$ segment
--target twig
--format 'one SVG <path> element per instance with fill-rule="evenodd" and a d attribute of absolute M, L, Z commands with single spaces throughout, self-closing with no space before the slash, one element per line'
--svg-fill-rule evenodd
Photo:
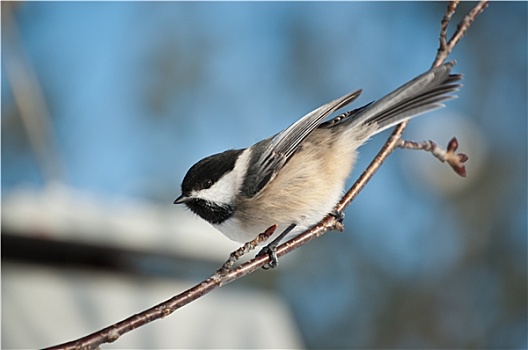
<path fill-rule="evenodd" d="M 229 260 L 218 270 L 212 276 L 191 288 L 174 297 L 138 314 L 132 316 L 113 325 L 76 340 L 49 348 L 47 350 L 55 349 L 68 350 L 82 350 L 97 349 L 100 344 L 114 342 L 122 335 L 153 321 L 168 316 L 181 307 L 226 284 L 236 280 L 258 269 L 265 264 L 269 256 L 265 255 L 256 258 L 233 270 L 230 269 L 236 261 L 243 255 L 253 249 L 259 244 L 267 240 L 274 232 L 277 226 L 273 225 L 264 232 L 258 235 L 253 241 L 246 243 L 243 247 L 232 253 Z"/>
<path fill-rule="evenodd" d="M 417 142 L 400 139 L 397 147 L 414 150 L 422 150 L 430 152 L 438 159 L 442 162 L 447 162 L 457 174 L 463 177 L 466 177 L 466 170 L 464 164 L 468 159 L 467 155 L 463 153 L 455 153 L 458 147 L 458 142 L 454 136 L 448 143 L 447 151 L 440 147 L 433 141 L 429 140 L 427 141 Z"/>
<path fill-rule="evenodd" d="M 443 18 L 441 22 L 441 28 L 439 37 L 440 43 L 435 60 L 433 64 L 433 67 L 439 66 L 444 62 L 448 55 L 447 50 L 448 46 L 447 37 L 447 29 L 452 17 L 455 12 L 457 7 L 460 2 L 459 0 L 450 1 L 447 8 Z"/>
<path fill-rule="evenodd" d="M 221 284 L 216 274 L 174 297 L 138 314 L 132 316 L 113 325 L 76 340 L 59 345 L 54 346 L 46 349 L 81 350 L 97 349 L 101 344 L 114 342 L 124 334 L 151 322 L 165 317 L 171 314 L 178 309 L 201 297 L 224 284 L 229 283 L 257 270 L 266 263 L 268 259 L 268 255 L 262 255 L 226 273 L 221 279 Z"/>
<path fill-rule="evenodd" d="M 278 225 L 273 225 L 264 232 L 260 234 L 253 240 L 244 244 L 243 246 L 231 253 L 229 259 L 223 264 L 221 268 L 217 270 L 214 276 L 218 279 L 219 283 L 221 283 L 226 274 L 230 271 L 236 262 L 244 255 L 248 253 L 254 249 L 260 244 L 268 240 L 275 231 Z"/>
<path fill-rule="evenodd" d="M 463 19 L 458 25 L 455 32 L 449 41 L 447 41 L 447 27 L 460 1 L 458 0 L 454 0 L 449 3 L 445 14 L 441 22 L 440 43 L 436 57 L 432 67 L 436 67 L 442 64 L 465 34 L 472 23 L 479 14 L 483 12 L 488 5 L 488 0 L 479 1 Z"/>
<path fill-rule="evenodd" d="M 128 318 L 114 325 L 77 340 L 53 347 L 48 349 L 95 349 L 101 344 L 115 341 L 122 335 L 138 327 L 169 315 L 181 307 L 223 285 L 231 282 L 257 270 L 269 262 L 269 255 L 260 255 L 236 268 L 231 269 L 239 254 L 252 247 L 252 241 L 237 251 L 232 253 L 230 258 L 217 273 L 201 283 L 174 297 L 134 316 Z M 338 212 L 342 212 L 357 195 L 379 168 L 384 161 L 396 148 L 402 145 L 401 136 L 408 122 L 403 122 L 397 126 L 381 150 L 351 188 L 339 202 L 334 209 Z M 455 34 L 449 41 L 445 40 L 447 26 L 457 6 L 459 1 L 453 1 L 449 5 L 442 22 L 441 31 L 441 43 L 433 66 L 435 67 L 443 63 L 445 59 L 465 33 L 478 14 L 482 12 L 487 5 L 487 1 L 481 1 L 472 9 L 459 25 Z M 317 224 L 308 230 L 277 247 L 276 253 L 278 257 L 282 256 L 298 248 L 328 231 L 342 227 L 334 215 L 328 215 Z M 441 44 L 444 39 L 445 44 Z"/>

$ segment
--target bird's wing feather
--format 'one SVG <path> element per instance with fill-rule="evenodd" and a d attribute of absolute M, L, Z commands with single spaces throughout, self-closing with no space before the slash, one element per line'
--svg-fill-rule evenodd
<path fill-rule="evenodd" d="M 299 148 L 301 144 L 330 114 L 352 102 L 361 94 L 361 90 L 358 90 L 326 104 L 318 108 L 307 114 L 284 130 L 271 138 L 261 141 L 254 146 L 254 155 L 247 173 L 244 185 L 243 195 L 247 197 L 252 197 L 262 190 L 266 184 L 270 182 L 291 157 Z"/>

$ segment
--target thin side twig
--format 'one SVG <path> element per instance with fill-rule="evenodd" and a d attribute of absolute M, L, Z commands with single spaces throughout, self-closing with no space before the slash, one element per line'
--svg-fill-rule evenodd
<path fill-rule="evenodd" d="M 440 45 L 432 67 L 440 66 L 450 54 L 454 48 L 466 33 L 469 28 L 478 15 L 482 13 L 488 5 L 488 0 L 479 1 L 462 20 L 458 25 L 456 30 L 452 37 L 447 42 L 447 27 L 460 1 L 458 0 L 454 0 L 449 3 L 445 14 L 441 22 L 440 41 Z"/>
<path fill-rule="evenodd" d="M 398 143 L 398 147 L 406 149 L 417 150 L 421 150 L 429 152 L 439 160 L 442 162 L 447 162 L 457 174 L 463 177 L 466 177 L 466 170 L 464 164 L 468 159 L 467 155 L 463 153 L 456 153 L 458 146 L 458 140 L 454 137 L 449 141 L 447 151 L 438 146 L 435 142 L 431 140 L 419 142 L 411 141 L 400 139 Z"/>
<path fill-rule="evenodd" d="M 455 13 L 458 6 L 460 2 L 459 0 L 450 1 L 441 22 L 441 28 L 439 37 L 440 43 L 439 47 L 437 51 L 437 55 L 433 64 L 433 68 L 434 67 L 438 66 L 444 62 L 448 55 L 448 49 L 447 32 L 448 26 L 454 13 Z"/>
<path fill-rule="evenodd" d="M 231 253 L 227 261 L 223 264 L 221 268 L 216 271 L 215 276 L 220 284 L 223 279 L 232 268 L 236 262 L 244 255 L 255 249 L 258 245 L 262 243 L 267 241 L 275 231 L 278 226 L 275 224 L 267 229 L 266 231 L 260 234 L 253 240 L 244 244 L 243 246 Z"/>

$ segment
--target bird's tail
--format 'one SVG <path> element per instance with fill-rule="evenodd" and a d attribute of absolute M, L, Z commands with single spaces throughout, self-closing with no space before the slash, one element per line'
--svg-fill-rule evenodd
<path fill-rule="evenodd" d="M 457 97 L 451 93 L 458 90 L 461 85 L 459 82 L 462 78 L 462 74 L 450 74 L 451 68 L 455 65 L 456 61 L 451 61 L 440 66 L 431 69 L 405 84 L 386 96 L 377 101 L 371 103 L 355 110 L 344 113 L 337 117 L 327 123 L 328 127 L 344 124 L 348 127 L 364 124 L 377 124 L 376 134 L 384 130 L 416 116 L 445 106 L 442 102 Z"/>

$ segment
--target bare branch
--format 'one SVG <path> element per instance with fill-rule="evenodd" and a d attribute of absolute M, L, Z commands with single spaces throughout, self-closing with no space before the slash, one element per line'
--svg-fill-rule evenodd
<path fill-rule="evenodd" d="M 452 17 L 456 10 L 460 1 L 456 0 L 454 1 L 450 1 L 447 8 L 443 18 L 441 22 L 441 29 L 439 37 L 440 43 L 439 47 L 437 51 L 437 55 L 433 64 L 433 68 L 434 67 L 441 65 L 448 55 L 447 52 L 448 45 L 447 36 L 447 29 Z"/>
<path fill-rule="evenodd" d="M 233 270 L 228 270 L 232 265 L 226 268 L 225 267 L 230 264 L 231 258 L 212 276 L 191 288 L 171 298 L 140 313 L 127 318 L 113 325 L 76 340 L 48 348 L 47 350 L 55 349 L 58 350 L 82 350 L 97 349 L 101 344 L 114 342 L 122 335 L 151 322 L 165 317 L 171 314 L 178 309 L 201 297 L 215 289 L 238 279 L 257 270 L 265 264 L 269 258 L 267 255 L 257 257 Z M 261 234 L 254 240 L 245 244 L 242 248 L 233 253 L 241 252 L 239 257 L 243 255 L 242 251 L 253 245 L 253 248 L 270 237 L 276 229 L 276 224 Z M 286 253 L 282 253 L 277 252 L 277 255 L 282 255 Z"/>
<path fill-rule="evenodd" d="M 216 278 L 220 281 L 224 278 L 228 271 L 230 271 L 236 262 L 244 255 L 255 249 L 258 245 L 268 240 L 275 231 L 278 225 L 273 225 L 264 232 L 258 235 L 255 239 L 251 241 L 246 243 L 240 248 L 231 253 L 229 258 L 223 265 L 215 274 Z"/>
<path fill-rule="evenodd" d="M 442 162 L 447 162 L 457 174 L 463 177 L 466 177 L 466 170 L 464 164 L 468 159 L 467 155 L 463 153 L 455 153 L 458 147 L 458 141 L 454 136 L 448 144 L 447 150 L 445 150 L 440 147 L 433 141 L 429 140 L 427 141 L 417 142 L 400 139 L 398 143 L 398 147 L 408 149 L 429 151 L 434 156 Z"/>
<path fill-rule="evenodd" d="M 480 13 L 482 13 L 488 5 L 488 0 L 482 0 L 468 13 L 458 25 L 455 32 L 449 41 L 447 41 L 447 28 L 452 16 L 456 9 L 459 3 L 459 0 L 455 0 L 450 2 L 441 23 L 440 42 L 440 46 L 438 50 L 437 55 L 433 64 L 432 67 L 436 67 L 442 64 L 452 51 L 457 44 L 467 31 L 472 23 Z"/>

